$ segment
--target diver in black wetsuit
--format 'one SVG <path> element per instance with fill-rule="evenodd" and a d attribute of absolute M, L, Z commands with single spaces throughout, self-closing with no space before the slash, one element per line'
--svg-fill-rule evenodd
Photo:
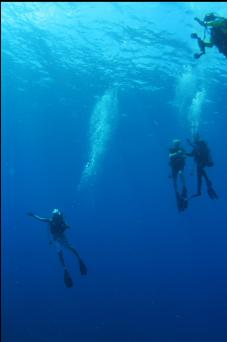
<path fill-rule="evenodd" d="M 172 172 L 172 176 L 174 189 L 176 197 L 177 205 L 179 211 L 183 211 L 188 207 L 187 192 L 186 183 L 185 179 L 184 172 L 186 153 L 184 149 L 181 146 L 180 140 L 176 139 L 174 140 L 173 141 L 173 145 L 169 150 L 169 164 L 171 168 Z M 181 177 L 182 189 L 181 194 L 178 188 L 178 177 Z"/>
<path fill-rule="evenodd" d="M 72 279 L 69 272 L 66 267 L 63 254 L 63 248 L 67 249 L 73 253 L 76 257 L 78 261 L 81 275 L 87 275 L 87 270 L 86 266 L 78 253 L 73 246 L 70 245 L 64 233 L 69 226 L 65 223 L 64 218 L 62 214 L 57 208 L 52 211 L 52 218 L 42 218 L 30 212 L 26 214 L 40 221 L 45 222 L 49 224 L 50 232 L 52 236 L 52 240 L 51 242 L 55 247 L 59 257 L 60 262 L 64 269 L 64 279 L 66 287 L 72 287 L 73 285 Z"/>
<path fill-rule="evenodd" d="M 187 157 L 188 156 L 194 157 L 195 162 L 197 166 L 197 193 L 192 196 L 192 197 L 196 197 L 201 195 L 202 183 L 202 178 L 204 178 L 206 182 L 208 195 L 211 199 L 215 199 L 219 197 L 218 196 L 214 189 L 213 189 L 211 180 L 208 177 L 206 172 L 204 168 L 207 167 L 211 167 L 213 166 L 213 162 L 211 156 L 210 151 L 206 142 L 200 138 L 199 134 L 197 133 L 194 138 L 193 144 L 188 138 L 189 145 L 190 144 L 193 148 L 193 149 L 191 153 L 186 153 Z"/>

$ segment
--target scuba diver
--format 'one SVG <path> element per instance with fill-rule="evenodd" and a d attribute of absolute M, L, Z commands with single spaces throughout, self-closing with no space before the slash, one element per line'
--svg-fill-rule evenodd
<path fill-rule="evenodd" d="M 173 184 L 176 197 L 177 205 L 179 211 L 184 211 L 188 206 L 187 191 L 184 173 L 183 172 L 184 170 L 186 154 L 184 149 L 181 147 L 181 143 L 180 140 L 176 139 L 174 140 L 173 141 L 173 145 L 169 150 L 169 160 L 170 158 L 169 164 L 172 170 L 172 174 L 171 177 L 173 180 Z M 178 177 L 181 177 L 182 189 L 181 193 L 179 192 L 178 185 Z"/>
<path fill-rule="evenodd" d="M 52 210 L 52 218 L 42 218 L 30 212 L 26 214 L 40 221 L 48 223 L 52 239 L 53 240 L 49 243 L 54 245 L 57 251 L 60 261 L 61 265 L 63 266 L 64 272 L 64 282 L 67 287 L 73 287 L 73 282 L 69 272 L 66 267 L 63 254 L 63 247 L 67 249 L 73 253 L 76 257 L 78 261 L 81 275 L 87 275 L 87 269 L 78 252 L 68 242 L 64 233 L 69 227 L 65 222 L 62 213 L 57 209 Z"/>
<path fill-rule="evenodd" d="M 199 134 L 197 133 L 194 138 L 192 143 L 189 139 L 187 139 L 189 144 L 191 145 L 193 149 L 191 153 L 188 153 L 185 155 L 193 157 L 197 166 L 197 193 L 191 196 L 192 198 L 194 197 L 201 196 L 202 180 L 202 176 L 205 179 L 207 187 L 207 192 L 210 198 L 213 199 L 219 198 L 212 186 L 212 183 L 208 177 L 206 171 L 203 169 L 206 167 L 212 167 L 214 164 L 212 160 L 210 151 L 208 146 L 206 142 L 200 138 Z"/>
<path fill-rule="evenodd" d="M 196 39 L 197 39 L 198 44 L 201 52 L 199 53 L 195 53 L 194 56 L 196 59 L 200 58 L 204 53 L 205 55 L 205 48 L 207 47 L 211 47 L 215 46 L 218 48 L 219 52 L 223 54 L 227 57 L 227 19 L 223 17 L 218 16 L 213 13 L 212 13 L 205 15 L 204 20 L 200 20 L 199 18 L 195 17 L 194 20 L 196 20 L 200 25 L 204 27 L 204 36 L 203 40 L 195 33 L 191 33 L 191 38 Z M 209 41 L 205 41 L 208 28 L 210 28 L 209 32 L 210 36 Z"/>

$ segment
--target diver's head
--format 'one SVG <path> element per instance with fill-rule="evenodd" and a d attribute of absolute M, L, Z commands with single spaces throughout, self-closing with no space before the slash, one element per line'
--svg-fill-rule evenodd
<path fill-rule="evenodd" d="M 173 141 L 173 145 L 175 148 L 179 148 L 181 143 L 182 142 L 178 139 L 174 139 Z"/>
<path fill-rule="evenodd" d="M 216 17 L 214 13 L 209 13 L 205 15 L 204 20 L 206 22 L 212 21 L 215 20 Z"/>
<path fill-rule="evenodd" d="M 59 209 L 53 209 L 52 214 L 52 220 L 56 222 L 59 222 L 63 220 L 63 215 L 60 211 Z"/>

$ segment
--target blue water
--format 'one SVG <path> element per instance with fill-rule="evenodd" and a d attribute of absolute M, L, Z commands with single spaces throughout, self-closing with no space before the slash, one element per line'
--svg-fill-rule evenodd
<path fill-rule="evenodd" d="M 64 341 L 93 342 L 227 342 L 227 220 L 226 216 L 227 190 L 226 174 L 227 170 L 226 140 L 227 122 L 227 69 L 226 58 L 214 47 L 197 61 L 192 56 L 198 49 L 196 42 L 189 37 L 193 31 L 203 36 L 203 29 L 192 19 L 196 16 L 202 18 L 208 12 L 214 11 L 227 17 L 226 3 L 110 3 L 51 3 L 16 3 L 2 3 L 2 297 L 2 337 L 4 342 L 60 342 Z M 173 138 L 180 138 L 188 152 L 190 148 L 186 141 L 195 127 L 209 144 L 215 165 L 207 170 L 220 199 L 212 201 L 203 187 L 203 195 L 190 201 L 188 209 L 182 213 L 177 212 L 172 183 L 169 177 L 168 150 Z M 66 236 L 80 253 L 88 268 L 87 277 L 81 277 L 75 257 L 66 250 L 65 257 L 74 282 L 74 287 L 69 289 L 64 286 L 63 272 L 55 250 L 49 243 L 48 225 L 26 216 L 27 211 L 31 211 L 43 217 L 50 217 L 53 208 L 60 208 L 70 226 Z M 190 196 L 196 189 L 196 175 L 194 161 L 188 158 L 185 171 Z"/>

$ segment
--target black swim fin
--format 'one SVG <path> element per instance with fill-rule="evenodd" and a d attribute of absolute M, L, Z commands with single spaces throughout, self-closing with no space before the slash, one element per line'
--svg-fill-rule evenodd
<path fill-rule="evenodd" d="M 183 197 L 181 197 L 180 201 L 180 205 L 182 209 L 182 211 L 183 211 L 188 208 L 188 202 L 187 198 Z"/>
<path fill-rule="evenodd" d="M 188 208 L 188 199 L 186 198 L 182 198 L 182 205 L 184 209 L 184 210 Z"/>
<path fill-rule="evenodd" d="M 182 209 L 185 210 L 188 206 L 187 190 L 187 189 L 184 185 L 182 192 L 180 200 Z"/>
<path fill-rule="evenodd" d="M 184 185 L 182 192 L 182 195 L 180 195 L 184 198 L 187 198 L 187 189 Z"/>
<path fill-rule="evenodd" d="M 210 198 L 213 199 L 217 199 L 218 197 L 217 193 L 215 191 L 210 184 L 207 188 L 207 192 Z"/>
<path fill-rule="evenodd" d="M 87 275 L 87 268 L 83 261 L 81 260 L 83 259 L 79 259 L 79 266 L 81 275 Z"/>
<path fill-rule="evenodd" d="M 178 193 L 176 193 L 176 199 L 177 203 L 178 211 L 180 211 L 180 212 L 185 210 L 187 208 L 188 204 L 187 198 L 184 197 Z"/>
<path fill-rule="evenodd" d="M 176 200 L 178 211 L 182 211 L 181 205 L 180 196 L 178 192 L 176 192 Z"/>
<path fill-rule="evenodd" d="M 64 271 L 64 280 L 66 287 L 71 288 L 73 286 L 73 282 L 71 277 L 70 274 L 66 268 Z"/>

